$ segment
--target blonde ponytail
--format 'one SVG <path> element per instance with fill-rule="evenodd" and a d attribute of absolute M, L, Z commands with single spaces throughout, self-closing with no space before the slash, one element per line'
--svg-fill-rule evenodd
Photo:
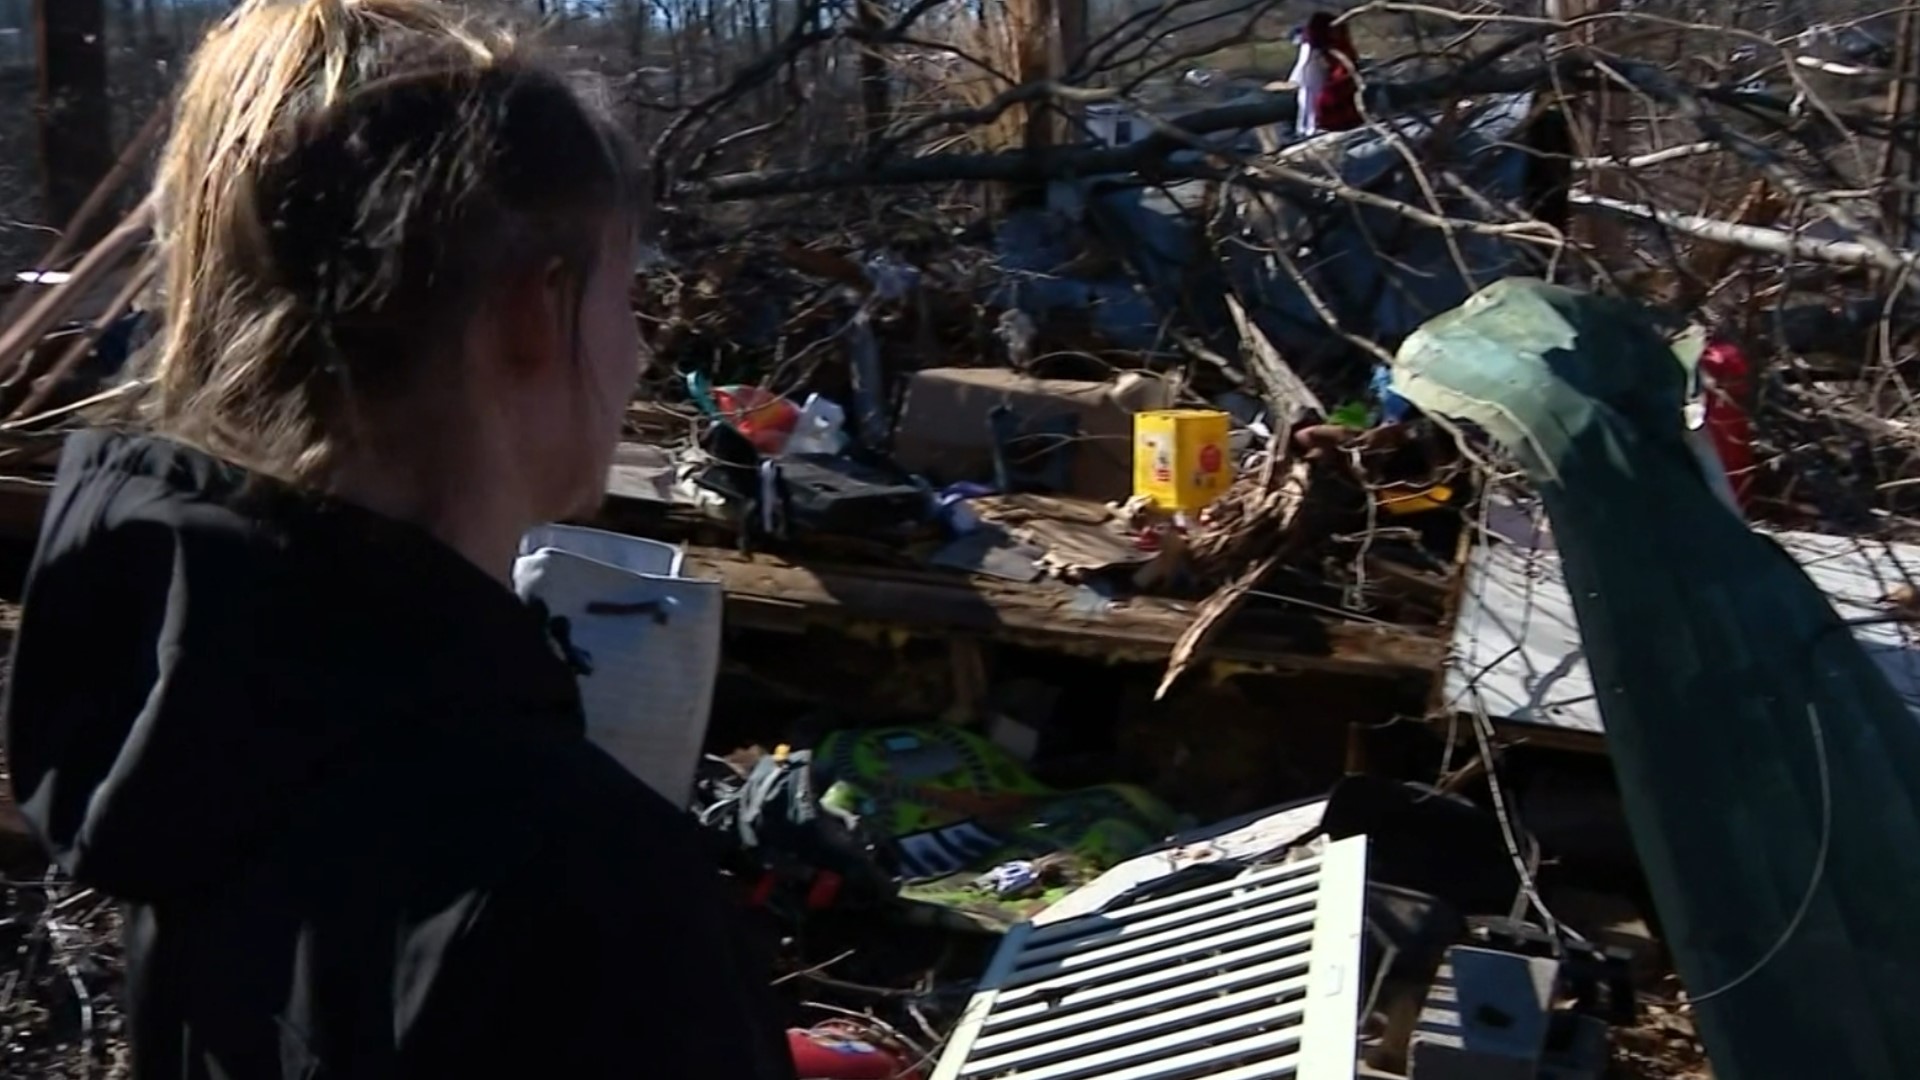
<path fill-rule="evenodd" d="M 509 32 L 472 23 L 433 0 L 248 0 L 211 33 L 192 60 L 157 177 L 157 236 L 164 262 L 163 340 L 152 361 L 146 415 L 155 428 L 239 463 L 287 479 L 306 480 L 324 472 L 351 428 L 343 420 L 353 395 L 403 383 L 486 289 L 482 276 L 504 259 L 586 259 L 609 214 L 626 208 L 630 191 L 624 141 L 607 116 L 523 52 Z"/>

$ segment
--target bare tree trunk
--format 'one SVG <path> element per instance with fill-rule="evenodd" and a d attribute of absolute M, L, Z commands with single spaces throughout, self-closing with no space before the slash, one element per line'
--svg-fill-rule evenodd
<path fill-rule="evenodd" d="M 1056 0 L 1057 8 L 1060 58 L 1063 72 L 1071 69 L 1081 59 L 1089 40 L 1089 0 Z"/>
<path fill-rule="evenodd" d="M 104 14 L 101 0 L 36 0 L 34 9 L 38 52 L 39 89 L 37 109 L 45 212 L 50 221 L 63 223 L 69 220 L 113 163 L 110 105 L 108 101 Z"/>
<path fill-rule="evenodd" d="M 701 69 L 709 76 L 701 88 L 701 93 L 707 93 L 718 84 L 717 77 L 721 69 L 721 38 L 718 26 L 717 0 L 706 0 L 700 10 L 702 31 L 706 47 Z"/>
<path fill-rule="evenodd" d="M 634 56 L 634 67 L 645 67 L 647 63 L 647 31 L 653 30 L 653 2 L 649 0 L 634 0 L 634 7 L 628 15 L 628 19 L 632 19 L 626 28 L 626 47 Z"/>
<path fill-rule="evenodd" d="M 673 9 L 662 7 L 670 53 L 672 98 L 676 107 L 684 104 L 686 95 L 685 76 L 686 60 L 684 51 L 690 23 L 686 13 L 686 9 L 683 5 L 679 8 L 677 21 Z"/>
<path fill-rule="evenodd" d="M 1912 154 L 1903 152 L 1892 138 L 1885 145 L 1880 179 L 1884 186 L 1883 207 L 1888 241 L 1903 248 L 1914 241 L 1913 207 L 1915 197 L 1907 183 L 1920 177 L 1920 163 Z M 1912 7 L 1904 7 L 1899 15 L 1894 66 L 1895 79 L 1888 92 L 1887 118 L 1890 125 L 1897 123 L 1911 114 L 1916 96 L 1910 81 L 1920 77 L 1920 20 Z"/>
<path fill-rule="evenodd" d="M 889 72 L 885 57 L 876 45 L 861 45 L 858 64 L 865 139 L 871 146 L 883 137 L 890 120 Z M 859 0 L 857 11 L 858 24 L 863 32 L 876 36 L 888 24 L 882 0 Z"/>
<path fill-rule="evenodd" d="M 1569 114 L 1576 145 L 1583 155 L 1591 157 L 1627 156 L 1629 149 L 1621 144 L 1633 99 L 1614 88 L 1602 86 L 1575 100 Z M 1575 221 L 1576 237 L 1605 261 L 1622 261 L 1629 248 L 1626 230 L 1620 219 L 1606 215 L 1589 215 Z M 1570 21 L 1615 9 L 1617 0 L 1544 0 L 1547 17 Z M 1626 178 L 1616 170 L 1601 170 L 1589 180 L 1594 194 L 1609 198 L 1627 196 Z M 1567 36 L 1580 44 L 1604 48 L 1606 37 L 1617 32 L 1617 24 L 1590 23 L 1574 30 Z"/>

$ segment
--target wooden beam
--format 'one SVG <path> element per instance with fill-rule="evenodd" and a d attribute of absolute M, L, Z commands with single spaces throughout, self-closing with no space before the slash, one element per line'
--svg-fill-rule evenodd
<path fill-rule="evenodd" d="M 961 633 L 1024 647 L 1115 662 L 1165 663 L 1194 619 L 1197 603 L 1143 595 L 1101 601 L 1088 590 L 1051 580 L 1025 584 L 970 577 L 944 571 L 795 559 L 688 544 L 687 572 L 719 581 L 725 590 L 728 626 L 778 632 L 801 632 L 811 627 L 945 638 Z M 1230 622 L 1208 648 L 1208 660 L 1266 671 L 1341 674 L 1423 683 L 1435 678 L 1445 654 L 1445 642 L 1433 628 L 1392 626 L 1323 617 L 1299 611 L 1249 608 Z M 0 477 L 0 536 L 18 541 L 35 537 L 51 488 L 46 480 Z M 630 522 L 611 515 L 594 523 L 639 534 Z"/>
<path fill-rule="evenodd" d="M 719 580 L 726 590 L 729 625 L 794 633 L 812 626 L 850 627 L 865 624 L 934 638 L 964 632 L 1020 646 L 1127 662 L 1165 662 L 1194 617 L 1195 603 L 1156 597 L 1129 597 L 1093 606 L 1082 591 L 1057 581 L 1015 584 L 931 571 L 792 561 L 773 556 L 690 546 L 689 572 Z M 1432 678 L 1444 655 L 1444 642 L 1426 629 L 1321 619 L 1292 612 L 1248 610 L 1209 647 L 1208 658 L 1285 670 L 1415 679 Z"/>

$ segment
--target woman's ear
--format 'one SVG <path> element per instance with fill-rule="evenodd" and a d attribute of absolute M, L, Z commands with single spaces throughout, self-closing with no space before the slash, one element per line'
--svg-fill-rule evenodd
<path fill-rule="evenodd" d="M 499 289 L 490 311 L 483 313 L 483 321 L 492 321 L 504 347 L 504 358 L 516 375 L 523 376 L 544 372 L 552 366 L 570 364 L 573 358 L 577 305 L 577 287 L 563 260 L 553 258 L 537 269 L 515 275 Z"/>

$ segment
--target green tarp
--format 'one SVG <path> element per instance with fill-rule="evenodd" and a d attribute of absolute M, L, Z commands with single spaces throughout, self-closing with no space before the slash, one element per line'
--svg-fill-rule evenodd
<path fill-rule="evenodd" d="M 1720 1080 L 1920 1077 L 1920 992 L 1920 726 L 1820 593 L 1783 549 L 1751 531 L 1713 492 L 1683 433 L 1685 373 L 1664 339 L 1636 307 L 1535 281 L 1501 281 L 1409 337 L 1396 358 L 1394 387 L 1425 411 L 1476 424 L 1517 456 L 1546 501 L 1630 822 L 1668 942 L 1697 1008 L 1698 1026 Z"/>

